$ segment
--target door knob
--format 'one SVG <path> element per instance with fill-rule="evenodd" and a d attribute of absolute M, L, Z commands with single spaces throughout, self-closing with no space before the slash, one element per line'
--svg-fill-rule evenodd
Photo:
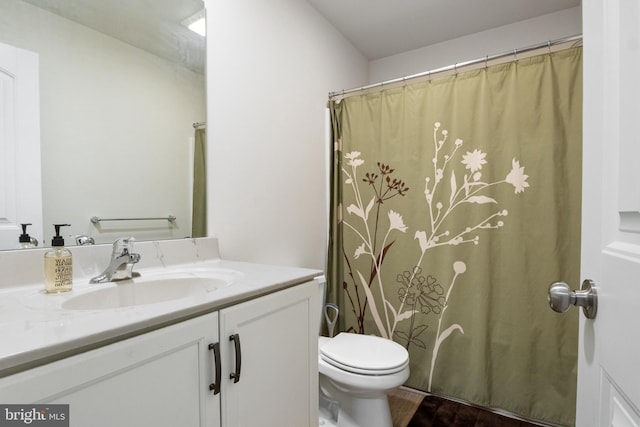
<path fill-rule="evenodd" d="M 569 285 L 563 282 L 556 282 L 550 285 L 548 295 L 548 301 L 551 308 L 555 311 L 561 313 L 565 312 L 569 309 L 570 305 L 581 306 L 585 317 L 589 319 L 595 319 L 597 311 L 597 293 L 595 283 L 591 280 L 587 279 L 583 281 L 580 290 L 571 291 Z"/>

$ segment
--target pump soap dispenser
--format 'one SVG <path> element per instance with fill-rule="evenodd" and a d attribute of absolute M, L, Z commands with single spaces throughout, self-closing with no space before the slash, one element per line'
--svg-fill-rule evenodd
<path fill-rule="evenodd" d="M 37 240 L 32 238 L 27 232 L 27 226 L 32 225 L 31 223 L 21 224 L 22 229 L 22 233 L 19 237 L 19 248 L 22 249 L 35 248 L 37 245 Z"/>
<path fill-rule="evenodd" d="M 64 247 L 64 240 L 60 233 L 60 227 L 65 226 L 70 226 L 70 224 L 54 224 L 56 234 L 52 241 L 52 249 L 46 252 L 44 256 L 45 284 L 45 292 L 50 293 L 56 293 L 70 291 L 72 288 L 72 278 L 73 274 L 72 267 L 72 255 L 70 251 Z"/>

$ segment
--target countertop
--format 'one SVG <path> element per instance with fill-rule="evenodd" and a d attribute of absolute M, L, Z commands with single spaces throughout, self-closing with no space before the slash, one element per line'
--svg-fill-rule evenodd
<path fill-rule="evenodd" d="M 168 266 L 157 266 L 147 269 L 135 269 L 143 278 L 147 275 L 160 275 L 165 272 L 197 270 L 198 271 L 220 271 L 231 277 L 230 283 L 206 294 L 151 304 L 107 309 L 77 310 L 65 309 L 61 305 L 71 298 L 107 286 L 119 286 L 113 283 L 88 285 L 90 276 L 74 279 L 73 291 L 59 294 L 45 294 L 41 284 L 0 288 L 0 377 L 4 377 L 21 371 L 165 326 L 311 280 L 321 275 L 321 271 L 309 269 L 274 266 L 214 259 Z"/>

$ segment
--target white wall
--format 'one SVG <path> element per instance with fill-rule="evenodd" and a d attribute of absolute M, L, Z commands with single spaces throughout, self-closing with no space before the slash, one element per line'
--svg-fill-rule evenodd
<path fill-rule="evenodd" d="M 53 230 L 52 222 L 71 223 L 72 227 L 64 230 L 65 234 L 92 234 L 98 242 L 112 242 L 116 237 L 132 234 L 139 238 L 156 238 L 183 237 L 190 234 L 190 177 L 187 171 L 191 166 L 189 142 L 193 135 L 192 122 L 205 120 L 204 77 L 146 52 L 18 0 L 0 2 L 0 42 L 36 52 L 40 55 L 41 119 L 41 140 L 45 244 L 49 244 Z M 168 222 L 106 223 L 98 229 L 89 222 L 90 216 L 113 217 L 165 216 L 172 213 L 178 218 L 177 228 L 170 228 Z"/>
<path fill-rule="evenodd" d="M 572 8 L 466 36 L 373 61 L 371 61 L 369 83 L 375 83 L 420 73 L 430 70 L 484 57 L 488 55 L 498 54 L 548 41 L 581 34 L 582 26 L 581 7 Z"/>
<path fill-rule="evenodd" d="M 209 235 L 219 237 L 221 254 L 224 258 L 266 263 L 319 268 L 324 268 L 326 227 L 325 144 L 325 108 L 328 92 L 341 88 L 357 86 L 367 83 L 368 61 L 358 52 L 304 0 L 212 0 L 207 2 L 207 71 L 209 163 L 208 170 Z"/>
<path fill-rule="evenodd" d="M 324 268 L 326 226 L 325 143 L 324 110 L 329 92 L 417 73 L 422 71 L 581 33 L 581 11 L 578 7 L 374 61 L 370 63 L 305 1 L 293 0 L 252 1 L 210 0 L 206 2 L 208 22 L 207 50 L 208 140 L 208 171 L 209 235 L 219 238 L 222 257 L 229 259 L 317 268 Z"/>

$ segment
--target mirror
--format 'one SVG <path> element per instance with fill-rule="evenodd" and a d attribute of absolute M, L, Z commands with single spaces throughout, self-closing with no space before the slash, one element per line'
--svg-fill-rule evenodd
<path fill-rule="evenodd" d="M 67 246 L 75 245 L 74 235 L 88 235 L 98 243 L 111 243 L 119 236 L 133 236 L 139 240 L 191 237 L 191 216 L 193 177 L 194 123 L 204 122 L 206 101 L 204 69 L 205 55 L 205 38 L 190 31 L 181 23 L 204 9 L 203 0 L 75 0 L 71 3 L 52 0 L 13 0 L 0 3 L 0 42 L 37 53 L 39 58 L 40 88 L 40 139 L 42 180 L 43 236 L 37 236 L 41 247 L 50 245 L 54 223 L 69 224 L 64 234 Z M 138 218 L 166 218 L 154 219 L 90 222 L 92 217 L 107 219 Z M 17 218 L 18 222 L 30 222 L 28 218 Z M 175 221 L 166 220 L 173 215 Z"/>

